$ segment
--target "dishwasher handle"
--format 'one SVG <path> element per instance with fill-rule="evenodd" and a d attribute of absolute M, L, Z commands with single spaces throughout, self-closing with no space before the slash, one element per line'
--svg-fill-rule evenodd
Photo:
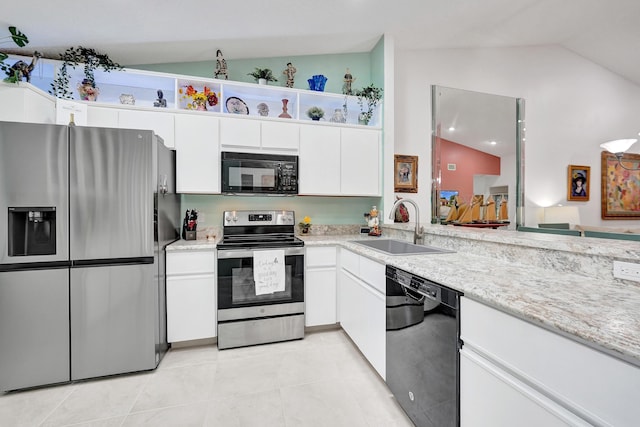
<path fill-rule="evenodd" d="M 426 297 L 423 295 L 419 293 L 415 294 L 412 290 L 401 284 L 400 285 L 401 287 L 405 296 L 414 300 L 418 302 L 419 303 L 423 303 Z"/>

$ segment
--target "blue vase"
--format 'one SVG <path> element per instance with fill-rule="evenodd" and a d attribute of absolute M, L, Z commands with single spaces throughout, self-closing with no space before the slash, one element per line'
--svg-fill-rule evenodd
<path fill-rule="evenodd" d="M 315 75 L 310 79 L 308 79 L 309 87 L 310 90 L 319 91 L 324 91 L 324 89 L 327 79 L 324 75 Z"/>

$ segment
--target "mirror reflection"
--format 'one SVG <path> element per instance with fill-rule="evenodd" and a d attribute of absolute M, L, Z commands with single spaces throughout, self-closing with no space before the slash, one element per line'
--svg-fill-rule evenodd
<path fill-rule="evenodd" d="M 514 229 L 523 223 L 521 204 L 523 197 L 522 169 L 523 165 L 522 135 L 524 130 L 524 100 L 515 98 L 432 85 L 432 133 L 432 223 L 449 223 L 477 227 L 493 225 Z"/>

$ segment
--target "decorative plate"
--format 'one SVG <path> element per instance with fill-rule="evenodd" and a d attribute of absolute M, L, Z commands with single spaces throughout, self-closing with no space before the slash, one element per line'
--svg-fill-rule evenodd
<path fill-rule="evenodd" d="M 243 114 L 248 115 L 249 111 L 248 107 L 245 102 L 241 99 L 236 97 L 229 97 L 226 102 L 226 107 L 228 112 L 234 114 Z"/>

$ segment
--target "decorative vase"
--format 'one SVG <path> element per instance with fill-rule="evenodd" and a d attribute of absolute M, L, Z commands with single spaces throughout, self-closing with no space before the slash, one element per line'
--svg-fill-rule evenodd
<path fill-rule="evenodd" d="M 287 107 L 289 100 L 287 99 L 282 99 L 282 105 L 283 103 L 282 112 L 278 117 L 283 118 L 291 118 L 287 111 L 288 111 L 288 107 Z"/>
<path fill-rule="evenodd" d="M 313 116 L 310 118 L 314 121 L 319 121 L 320 119 L 321 118 L 317 116 Z"/>
<path fill-rule="evenodd" d="M 327 78 L 323 75 L 315 75 L 310 79 L 308 79 L 309 87 L 310 90 L 319 91 L 324 91 L 325 85 L 327 81 Z"/>
<path fill-rule="evenodd" d="M 267 85 L 267 79 L 263 78 L 259 78 L 258 80 L 258 84 L 261 85 Z"/>
<path fill-rule="evenodd" d="M 369 121 L 369 120 L 368 116 L 364 113 L 360 113 L 358 117 L 358 123 L 362 125 L 368 125 Z"/>
<path fill-rule="evenodd" d="M 308 234 L 310 229 L 310 227 L 303 227 L 301 230 L 302 234 Z"/>

